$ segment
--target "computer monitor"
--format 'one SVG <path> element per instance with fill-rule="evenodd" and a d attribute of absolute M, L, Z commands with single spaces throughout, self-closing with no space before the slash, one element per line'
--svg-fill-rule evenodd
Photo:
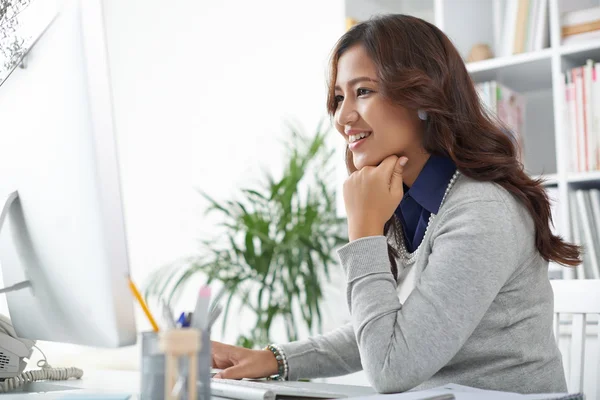
<path fill-rule="evenodd" d="M 6 211 L 6 218 L 0 230 L 0 259 L 4 287 L 28 280 L 31 286 L 6 294 L 11 319 L 19 337 L 102 347 L 118 347 L 135 343 L 134 301 L 128 287 L 129 266 L 119 173 L 109 66 L 101 0 L 72 1 L 57 2 L 56 17 L 27 55 L 25 68 L 16 68 L 0 87 L 0 210 L 12 193 L 19 193 Z"/>

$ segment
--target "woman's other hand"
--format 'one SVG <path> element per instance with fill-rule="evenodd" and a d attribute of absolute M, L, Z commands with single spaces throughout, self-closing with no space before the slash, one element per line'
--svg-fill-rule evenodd
<path fill-rule="evenodd" d="M 392 155 L 383 160 L 377 167 L 367 166 L 351 174 L 344 183 L 343 191 L 348 223 L 349 240 L 353 241 L 362 237 L 382 235 L 384 226 L 400 203 L 404 194 L 402 173 L 408 159 Z"/>
<path fill-rule="evenodd" d="M 277 361 L 271 351 L 267 350 L 253 350 L 212 341 L 212 368 L 223 369 L 213 377 L 215 378 L 228 379 L 257 378 L 262 378 L 278 374 L 278 368 Z"/>

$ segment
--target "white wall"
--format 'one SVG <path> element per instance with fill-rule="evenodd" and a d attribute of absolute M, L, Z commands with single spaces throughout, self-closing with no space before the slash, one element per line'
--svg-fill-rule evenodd
<path fill-rule="evenodd" d="M 433 23 L 434 21 L 433 4 L 433 0 L 404 0 L 400 1 L 396 0 L 346 0 L 346 16 L 360 21 L 368 19 L 375 15 L 393 13 L 409 14 L 426 20 Z"/>
<path fill-rule="evenodd" d="M 292 3 L 273 0 L 208 2 L 174 1 L 167 6 L 161 1 L 105 1 L 109 55 L 114 88 L 114 93 L 133 275 L 141 282 L 150 270 L 196 250 L 196 239 L 210 235 L 212 223 L 202 215 L 206 204 L 193 188 L 202 188 L 216 198 L 226 198 L 241 186 L 251 184 L 263 166 L 276 174 L 281 168 L 281 141 L 288 135 L 283 122 L 291 119 L 299 122 L 312 134 L 320 119 L 325 117 L 326 63 L 331 49 L 344 29 L 342 1 Z M 342 146 L 337 137 L 331 142 Z M 227 338 L 232 340 L 236 333 L 232 332 Z"/>
<path fill-rule="evenodd" d="M 287 118 L 295 118 L 311 131 L 325 114 L 325 62 L 329 51 L 343 28 L 339 2 L 294 4 L 275 1 L 171 2 L 167 8 L 163 1 L 105 1 L 110 61 L 113 79 L 117 121 L 134 273 L 143 275 L 147 270 L 193 249 L 198 235 L 210 232 L 210 225 L 203 222 L 201 212 L 205 205 L 193 187 L 203 188 L 217 198 L 229 196 L 238 186 L 249 184 L 263 165 L 273 172 L 280 167 L 281 147 L 279 142 L 286 134 L 281 123 Z"/>

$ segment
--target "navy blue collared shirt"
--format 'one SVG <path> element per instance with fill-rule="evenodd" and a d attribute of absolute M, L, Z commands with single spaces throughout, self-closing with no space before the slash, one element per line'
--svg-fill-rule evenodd
<path fill-rule="evenodd" d="M 446 189 L 456 169 L 454 162 L 449 158 L 432 154 L 410 188 L 404 185 L 404 195 L 402 200 L 395 212 L 396 216 L 400 219 L 404 235 L 406 248 L 409 252 L 413 252 L 419 245 L 423 239 L 430 215 L 438 213 Z"/>

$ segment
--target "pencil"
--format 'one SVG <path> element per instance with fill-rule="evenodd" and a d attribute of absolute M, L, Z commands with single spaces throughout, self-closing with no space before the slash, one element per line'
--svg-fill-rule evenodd
<path fill-rule="evenodd" d="M 159 328 L 149 309 L 146 304 L 137 288 L 134 283 L 130 277 L 128 276 L 129 286 L 135 298 L 136 298 L 148 319 L 153 328 L 154 332 L 158 332 Z"/>

